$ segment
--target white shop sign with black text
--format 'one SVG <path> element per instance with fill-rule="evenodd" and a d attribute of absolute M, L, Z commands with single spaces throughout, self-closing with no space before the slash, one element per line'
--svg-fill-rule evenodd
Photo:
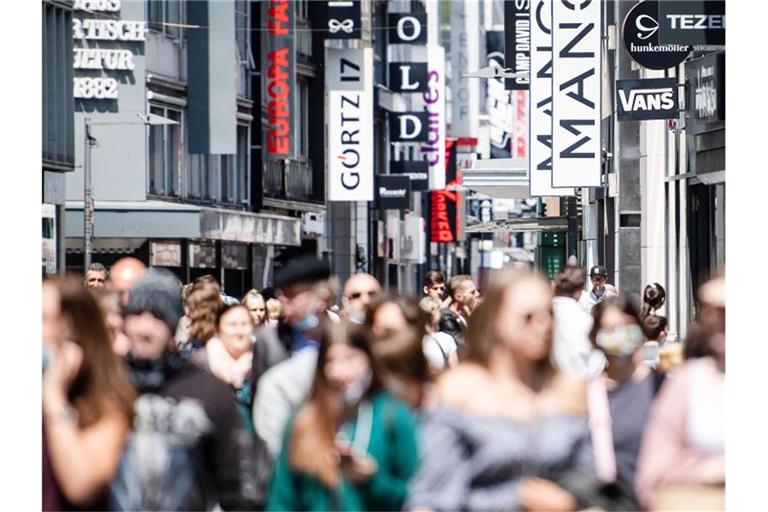
<path fill-rule="evenodd" d="M 596 0 L 587 0 L 577 3 L 567 0 L 553 0 L 553 68 L 552 101 L 553 121 L 552 142 L 553 148 L 552 187 L 601 187 L 601 65 L 600 61 L 601 3 Z"/>
<path fill-rule="evenodd" d="M 529 174 L 530 193 L 531 197 L 550 196 L 567 196 L 574 195 L 574 188 L 552 188 L 552 47 L 551 18 L 552 0 L 533 0 L 531 7 L 531 67 L 529 101 L 529 131 L 530 135 Z"/>
<path fill-rule="evenodd" d="M 374 200 L 373 165 L 373 63 L 372 49 L 338 49 L 328 48 L 326 57 L 327 109 L 327 117 L 328 157 L 327 161 L 328 179 L 328 201 L 370 201 Z"/>
<path fill-rule="evenodd" d="M 678 118 L 678 86 L 675 78 L 663 78 L 661 79 L 622 80 L 616 81 L 616 97 L 617 119 L 621 121 L 628 121 Z"/>

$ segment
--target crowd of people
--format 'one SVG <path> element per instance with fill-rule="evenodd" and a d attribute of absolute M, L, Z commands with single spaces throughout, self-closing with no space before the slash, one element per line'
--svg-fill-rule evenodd
<path fill-rule="evenodd" d="M 482 293 L 472 276 L 427 272 L 420 298 L 385 291 L 374 277 L 360 272 L 340 284 L 326 262 L 309 255 L 288 262 L 276 271 L 270 291 L 251 290 L 240 299 L 227 295 L 213 276 L 202 276 L 185 285 L 167 271 L 125 257 L 109 268 L 93 263 L 82 276 L 57 276 L 43 281 L 43 510 L 526 510 L 530 511 L 724 509 L 725 292 L 722 272 L 699 287 L 696 317 L 684 340 L 671 339 L 663 313 L 667 294 L 659 282 L 647 285 L 639 302 L 608 284 L 606 268 L 566 265 L 551 281 L 521 265 L 494 271 Z"/>

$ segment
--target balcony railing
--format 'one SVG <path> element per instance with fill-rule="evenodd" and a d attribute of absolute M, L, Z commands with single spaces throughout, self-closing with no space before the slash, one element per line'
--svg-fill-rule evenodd
<path fill-rule="evenodd" d="M 312 166 L 310 161 L 284 160 L 266 160 L 263 183 L 264 187 L 264 196 L 276 199 L 285 199 L 299 201 L 311 201 L 313 188 Z"/>

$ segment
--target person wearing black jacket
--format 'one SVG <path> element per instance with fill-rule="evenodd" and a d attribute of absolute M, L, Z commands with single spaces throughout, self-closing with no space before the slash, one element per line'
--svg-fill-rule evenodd
<path fill-rule="evenodd" d="M 247 448 L 242 442 L 245 437 L 229 387 L 173 350 L 173 332 L 182 313 L 181 287 L 173 276 L 153 270 L 132 291 L 125 309 L 125 330 L 132 344 L 127 360 L 132 380 L 140 395 L 135 404 L 135 419 L 117 473 L 110 486 L 110 505 L 113 510 L 213 510 L 217 505 L 226 510 L 251 509 L 254 503 L 248 497 L 248 479 L 239 477 L 248 473 Z"/>
<path fill-rule="evenodd" d="M 441 315 L 439 325 L 439 331 L 448 333 L 453 336 L 458 346 L 463 345 L 464 337 L 468 324 L 468 319 L 478 303 L 479 291 L 470 275 L 456 275 L 449 282 L 449 292 L 451 300 L 449 307 L 441 310 Z"/>

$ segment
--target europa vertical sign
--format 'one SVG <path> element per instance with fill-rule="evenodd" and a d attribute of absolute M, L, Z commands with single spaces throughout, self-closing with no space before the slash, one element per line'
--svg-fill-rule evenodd
<path fill-rule="evenodd" d="M 264 156 L 270 159 L 287 159 L 295 156 L 295 142 L 292 134 L 296 107 L 294 85 L 296 81 L 296 67 L 294 46 L 295 32 L 295 23 L 294 4 L 288 0 L 269 0 L 261 2 L 262 38 L 262 73 L 264 90 L 262 94 L 264 123 Z"/>
<path fill-rule="evenodd" d="M 552 188 L 552 35 L 551 28 L 552 0 L 533 0 L 531 7 L 531 67 L 529 101 L 529 130 L 530 138 L 529 173 L 530 195 L 534 197 L 541 196 L 566 196 L 575 194 L 572 188 Z"/>
<path fill-rule="evenodd" d="M 552 187 L 599 187 L 601 183 L 601 79 L 602 73 L 600 60 L 601 4 L 596 0 L 585 0 L 578 2 L 567 0 L 554 0 L 552 14 L 553 27 L 552 106 L 552 148 L 553 152 L 552 171 Z"/>
<path fill-rule="evenodd" d="M 326 56 L 327 112 L 327 138 L 328 156 L 327 161 L 328 201 L 370 201 L 374 200 L 373 153 L 373 59 L 372 49 L 342 49 L 328 48 Z"/>
<path fill-rule="evenodd" d="M 530 14 L 530 0 L 505 0 L 504 5 L 505 52 L 505 67 L 510 69 L 514 72 L 530 72 L 530 30 L 531 25 Z M 506 90 L 527 90 L 529 86 L 529 77 L 506 78 L 505 85 Z"/>

